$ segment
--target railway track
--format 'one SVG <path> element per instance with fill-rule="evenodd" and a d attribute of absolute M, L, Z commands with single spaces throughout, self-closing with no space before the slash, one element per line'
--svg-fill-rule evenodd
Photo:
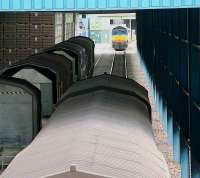
<path fill-rule="evenodd" d="M 125 78 L 127 78 L 127 66 L 126 57 L 126 53 L 124 50 L 123 52 L 119 51 L 115 51 L 113 58 L 112 67 L 111 65 L 111 70 L 110 74 L 118 76 Z"/>
<path fill-rule="evenodd" d="M 96 76 L 101 75 L 105 73 L 111 74 L 117 76 L 125 78 L 127 78 L 127 67 L 126 52 L 124 51 L 113 51 L 113 53 L 107 54 L 102 54 L 98 56 L 95 65 L 94 72 L 93 76 Z"/>

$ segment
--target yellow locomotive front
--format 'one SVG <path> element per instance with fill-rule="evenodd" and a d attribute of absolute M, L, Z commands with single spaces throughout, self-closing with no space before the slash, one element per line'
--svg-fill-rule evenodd
<path fill-rule="evenodd" d="M 114 28 L 113 27 L 112 34 L 112 46 L 115 50 L 119 51 L 122 50 L 120 51 L 126 50 L 126 49 L 128 46 L 128 33 L 126 28 L 119 26 Z"/>

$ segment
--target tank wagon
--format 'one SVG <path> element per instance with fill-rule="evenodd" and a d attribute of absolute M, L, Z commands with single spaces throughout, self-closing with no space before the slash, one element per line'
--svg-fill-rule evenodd
<path fill-rule="evenodd" d="M 70 87 L 60 102 L 56 110 L 50 119 L 46 127 L 42 129 L 33 142 L 16 157 L 2 174 L 1 178 L 37 178 L 41 177 L 48 178 L 121 178 L 145 177 L 152 178 L 158 177 L 166 178 L 170 177 L 166 163 L 162 155 L 157 148 L 154 139 L 151 126 L 151 108 L 149 103 L 147 91 L 137 83 L 131 80 L 104 74 L 104 75 L 77 82 Z"/>

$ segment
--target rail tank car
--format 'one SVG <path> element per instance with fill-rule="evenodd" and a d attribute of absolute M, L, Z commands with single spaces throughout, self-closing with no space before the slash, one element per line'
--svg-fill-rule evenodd
<path fill-rule="evenodd" d="M 151 108 L 148 99 L 147 91 L 142 87 L 132 80 L 128 80 L 118 77 L 105 74 L 93 78 L 77 82 L 68 90 L 63 99 L 45 127 L 41 131 L 30 145 L 19 154 L 15 158 L 0 177 L 3 178 L 170 178 L 169 173 L 165 159 L 156 146 L 151 126 Z"/>
<path fill-rule="evenodd" d="M 117 51 L 122 51 L 127 49 L 128 45 L 128 33 L 127 29 L 121 26 L 118 26 L 112 29 L 112 47 Z"/>

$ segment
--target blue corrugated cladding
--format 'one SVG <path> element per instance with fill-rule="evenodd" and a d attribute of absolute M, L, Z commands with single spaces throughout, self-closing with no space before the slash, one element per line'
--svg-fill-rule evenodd
<path fill-rule="evenodd" d="M 0 11 L 77 11 L 104 10 L 112 10 L 133 9 L 145 9 L 166 8 L 176 8 L 195 7 L 199 7 L 200 5 L 200 0 L 0 0 Z"/>

